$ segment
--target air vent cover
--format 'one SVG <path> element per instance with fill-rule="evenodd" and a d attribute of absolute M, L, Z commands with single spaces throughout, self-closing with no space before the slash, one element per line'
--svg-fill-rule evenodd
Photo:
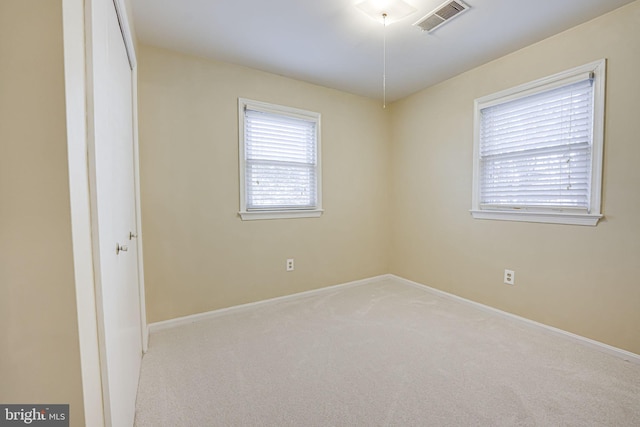
<path fill-rule="evenodd" d="M 441 5 L 433 11 L 422 18 L 413 25 L 420 27 L 423 31 L 431 32 L 449 20 L 461 14 L 470 8 L 469 6 L 459 0 L 450 0 Z"/>

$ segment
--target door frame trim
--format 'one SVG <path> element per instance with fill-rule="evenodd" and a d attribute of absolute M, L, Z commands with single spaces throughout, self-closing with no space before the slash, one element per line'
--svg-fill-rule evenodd
<path fill-rule="evenodd" d="M 62 0 L 63 10 L 63 37 L 68 159 L 71 219 L 79 347 L 85 425 L 101 427 L 105 425 L 101 373 L 93 258 L 92 224 L 90 204 L 87 120 L 87 91 L 86 78 L 85 21 L 84 0 Z"/>

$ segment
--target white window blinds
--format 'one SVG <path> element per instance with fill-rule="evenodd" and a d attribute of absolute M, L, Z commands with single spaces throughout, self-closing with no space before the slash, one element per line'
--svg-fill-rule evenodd
<path fill-rule="evenodd" d="M 247 105 L 244 109 L 244 173 L 246 210 L 273 210 L 314 209 L 318 207 L 318 121 L 316 117 L 300 117 L 295 114 L 287 114 L 255 108 Z"/>
<path fill-rule="evenodd" d="M 575 209 L 588 212 L 590 207 L 593 116 L 593 81 L 591 73 L 585 73 L 568 84 L 480 109 L 479 160 L 479 200 L 481 208 L 504 209 L 559 209 Z"/>

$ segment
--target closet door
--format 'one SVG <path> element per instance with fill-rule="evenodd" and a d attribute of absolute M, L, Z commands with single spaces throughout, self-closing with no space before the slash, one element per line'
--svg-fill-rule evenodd
<path fill-rule="evenodd" d="M 94 259 L 103 395 L 106 426 L 132 426 L 134 420 L 136 395 L 142 355 L 142 340 L 138 275 L 133 124 L 132 72 L 114 3 L 110 0 L 91 0 L 88 14 L 90 39 L 88 57 L 89 103 L 90 109 L 89 130 L 93 137 L 93 145 L 90 153 L 93 227 L 94 237 Z"/>

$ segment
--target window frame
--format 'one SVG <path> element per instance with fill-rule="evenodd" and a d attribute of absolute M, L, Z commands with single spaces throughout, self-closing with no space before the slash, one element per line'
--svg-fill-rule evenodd
<path fill-rule="evenodd" d="M 472 207 L 470 211 L 474 219 L 498 220 L 595 226 L 603 216 L 601 211 L 602 195 L 604 128 L 606 69 L 606 60 L 602 59 L 590 63 L 521 85 L 479 98 L 474 101 L 474 130 Z M 508 208 L 502 209 L 480 207 L 480 145 L 481 115 L 482 109 L 528 96 L 547 91 L 569 84 L 579 76 L 591 72 L 593 76 L 593 122 L 591 147 L 590 190 L 590 205 L 587 213 L 579 212 L 574 208 L 551 207 L 547 208 Z"/>
<path fill-rule="evenodd" d="M 242 98 L 238 98 L 239 146 L 239 170 L 240 204 L 239 216 L 244 220 L 286 219 L 299 218 L 319 217 L 323 214 L 322 203 L 322 174 L 321 151 L 321 114 L 319 113 L 296 108 Z M 276 114 L 313 121 L 316 125 L 316 205 L 311 208 L 279 208 L 247 209 L 246 197 L 247 191 L 245 176 L 246 170 L 245 139 L 245 112 L 247 108 L 272 114 Z"/>

